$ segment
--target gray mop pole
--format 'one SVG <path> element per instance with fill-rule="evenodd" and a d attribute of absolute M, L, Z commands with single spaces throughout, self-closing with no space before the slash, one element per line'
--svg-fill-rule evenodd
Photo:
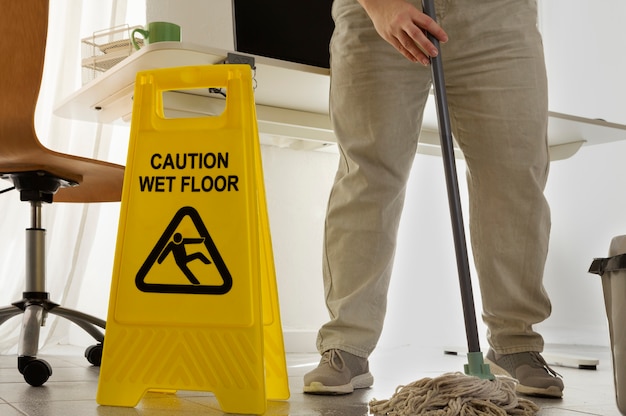
<path fill-rule="evenodd" d="M 486 379 L 495 379 L 488 366 L 484 361 L 480 347 L 468 257 L 459 190 L 449 113 L 441 54 L 431 59 L 431 65 L 441 143 L 441 148 L 446 180 L 449 206 L 452 225 L 458 274 L 463 308 L 468 349 L 468 364 L 464 366 L 466 374 Z M 423 12 L 436 21 L 436 14 L 433 0 L 423 0 Z M 441 53 L 439 41 L 429 33 L 427 33 L 428 38 Z"/>

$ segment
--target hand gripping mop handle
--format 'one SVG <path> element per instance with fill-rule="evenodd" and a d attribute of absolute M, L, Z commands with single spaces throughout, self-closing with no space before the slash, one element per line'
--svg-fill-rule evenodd
<path fill-rule="evenodd" d="M 460 198 L 449 113 L 441 54 L 431 58 L 432 77 L 435 94 L 442 153 L 453 233 L 460 287 L 465 323 L 466 336 L 469 350 L 468 357 L 468 363 L 465 367 L 466 374 L 486 379 L 494 379 L 488 365 L 483 364 L 483 358 L 480 348 L 472 286 Z M 436 21 L 436 16 L 434 0 L 423 0 L 423 12 Z M 441 51 L 439 41 L 428 32 L 427 37 L 439 51 Z"/>

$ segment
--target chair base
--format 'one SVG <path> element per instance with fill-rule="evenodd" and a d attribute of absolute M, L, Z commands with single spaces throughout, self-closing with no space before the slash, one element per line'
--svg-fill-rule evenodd
<path fill-rule="evenodd" d="M 0 309 L 0 325 L 16 315 L 23 314 L 21 331 L 18 346 L 18 369 L 28 383 L 33 386 L 42 386 L 52 374 L 52 369 L 48 363 L 38 358 L 40 328 L 45 325 L 47 314 L 53 314 L 75 323 L 93 337 L 98 343 L 87 348 L 84 355 L 91 364 L 99 366 L 101 361 L 104 335 L 100 328 L 105 329 L 105 321 L 78 311 L 65 308 L 49 300 L 49 294 L 46 290 L 46 270 L 45 229 L 41 224 L 43 203 L 52 203 L 54 195 L 59 188 L 77 185 L 75 183 L 43 171 L 29 171 L 13 173 L 0 173 L 0 178 L 12 181 L 16 189 L 20 194 L 20 200 L 29 202 L 31 209 L 31 220 L 30 227 L 26 228 L 26 253 L 25 288 L 23 299 Z"/>
<path fill-rule="evenodd" d="M 18 354 L 17 367 L 27 383 L 33 386 L 42 386 L 52 374 L 52 369 L 46 361 L 37 358 L 40 328 L 44 326 L 48 313 L 53 314 L 71 321 L 83 329 L 96 340 L 97 344 L 89 346 L 84 353 L 86 358 L 93 366 L 99 366 L 101 362 L 104 334 L 100 329 L 105 329 L 106 321 L 81 312 L 63 307 L 49 300 L 49 294 L 45 292 L 25 292 L 21 300 L 0 309 L 0 325 L 12 317 L 22 314 L 22 327 L 18 347 Z"/>

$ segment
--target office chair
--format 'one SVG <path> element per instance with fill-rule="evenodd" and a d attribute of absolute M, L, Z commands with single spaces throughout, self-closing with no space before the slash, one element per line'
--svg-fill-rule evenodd
<path fill-rule="evenodd" d="M 0 27 L 3 33 L 0 37 L 0 54 L 4 62 L 0 68 L 0 178 L 11 181 L 21 200 L 30 203 L 30 224 L 26 229 L 26 256 L 25 289 L 21 300 L 0 309 L 0 324 L 21 313 L 23 321 L 19 340 L 17 366 L 27 383 L 33 386 L 39 386 L 45 383 L 53 372 L 50 365 L 37 357 L 40 329 L 49 313 L 65 318 L 78 325 L 93 337 L 98 343 L 86 349 L 85 356 L 93 365 L 100 365 L 104 335 L 105 321 L 74 310 L 67 309 L 50 301 L 45 285 L 45 231 L 41 223 L 42 205 L 57 202 L 105 202 L 120 201 L 124 170 L 123 166 L 96 160 L 55 152 L 44 147 L 39 141 L 34 128 L 34 116 L 43 70 L 48 21 L 48 0 L 21 0 L 4 2 L 0 16 Z"/>

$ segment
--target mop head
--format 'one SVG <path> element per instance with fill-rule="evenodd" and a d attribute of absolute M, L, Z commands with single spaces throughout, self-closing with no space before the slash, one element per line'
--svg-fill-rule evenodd
<path fill-rule="evenodd" d="M 459 372 L 445 374 L 436 378 L 425 378 L 397 388 L 393 396 L 387 400 L 379 400 L 373 399 L 369 404 L 371 414 L 378 416 L 412 416 L 416 415 L 437 416 L 504 416 L 511 415 L 528 416 L 535 415 L 540 408 L 530 400 L 517 397 L 515 390 L 516 383 L 514 379 L 506 377 L 497 377 L 493 380 L 487 380 L 474 376 L 469 376 Z"/>

